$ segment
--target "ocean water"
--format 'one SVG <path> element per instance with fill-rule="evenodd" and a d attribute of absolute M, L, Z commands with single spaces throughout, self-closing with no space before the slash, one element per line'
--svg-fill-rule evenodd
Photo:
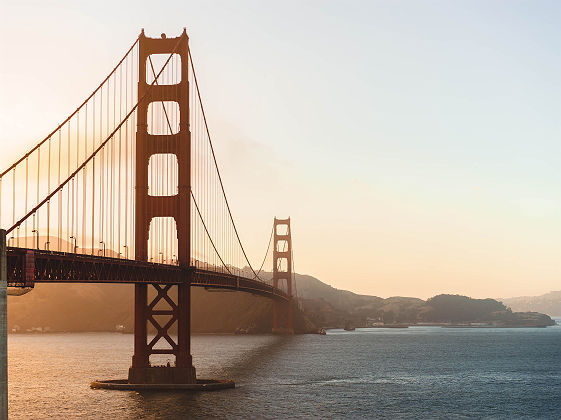
<path fill-rule="evenodd" d="M 119 418 L 128 419 L 149 418 L 353 418 L 561 418 L 561 325 L 542 329 L 450 329 L 434 327 L 417 327 L 406 329 L 363 329 L 350 332 L 331 330 L 326 336 L 312 335 L 285 337 L 271 336 L 196 335 L 192 340 L 192 350 L 199 377 L 236 379 L 236 389 L 207 393 L 147 392 L 93 390 L 88 387 L 91 380 L 125 378 L 130 364 L 133 344 L 133 335 L 103 333 L 10 335 L 9 340 L 9 400 L 10 418 Z"/>

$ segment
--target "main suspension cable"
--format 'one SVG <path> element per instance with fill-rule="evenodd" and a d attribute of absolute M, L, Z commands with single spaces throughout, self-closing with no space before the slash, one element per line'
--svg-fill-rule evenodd
<path fill-rule="evenodd" d="M 190 50 L 188 47 L 188 56 L 190 61 L 193 74 L 193 78 L 195 85 L 204 123 L 208 138 L 211 152 L 215 166 L 221 189 L 232 225 L 237 239 L 245 259 L 254 275 L 257 279 L 259 277 L 253 268 L 248 258 L 238 233 L 226 195 L 220 172 L 218 166 L 212 142 L 204 108 L 202 101 L 192 57 Z"/>
<path fill-rule="evenodd" d="M 142 97 L 137 102 L 121 122 L 115 127 L 111 133 L 85 161 L 62 183 L 52 193 L 48 194 L 44 200 L 39 203 L 16 223 L 6 231 L 9 233 L 26 221 L 29 216 L 33 214 L 56 194 L 82 170 L 113 137 L 138 107 L 141 102 L 147 97 L 155 83 L 155 81 L 153 81 Z M 164 64 L 158 75 L 159 76 L 163 71 L 176 51 L 180 43 L 178 40 L 172 52 Z"/>
<path fill-rule="evenodd" d="M 257 273 L 257 277 L 259 274 L 262 270 L 267 258 L 272 240 L 273 235 L 274 231 L 274 225 L 273 225 L 269 239 L 269 240 L 266 252 L 261 265 Z M 255 276 L 254 278 L 256 278 Z"/>
<path fill-rule="evenodd" d="M 210 241 L 212 246 L 221 262 L 224 266 L 228 272 L 229 274 L 233 275 L 226 264 L 224 262 L 220 254 L 217 249 L 204 221 L 201 213 L 192 191 L 190 189 L 190 193 L 196 208 L 197 212 L 205 230 Z"/>
<path fill-rule="evenodd" d="M 84 105 L 92 98 L 109 79 L 116 71 L 123 62 L 128 55 L 133 49 L 139 41 L 139 36 L 137 38 L 130 48 L 127 51 L 123 57 L 108 75 L 100 84 L 74 111 L 48 135 L 40 142 L 17 161 L 4 171 L 0 174 L 0 178 L 4 177 L 10 170 L 14 169 L 17 165 L 23 161 L 32 153 L 39 148 L 50 138 L 75 115 L 79 112 Z"/>

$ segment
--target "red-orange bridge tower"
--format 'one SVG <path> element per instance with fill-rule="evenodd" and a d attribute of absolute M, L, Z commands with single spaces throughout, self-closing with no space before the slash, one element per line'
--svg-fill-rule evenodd
<path fill-rule="evenodd" d="M 143 31 L 117 65 L 85 101 L 52 132 L 0 175 L 0 226 L 7 226 L 6 274 L 9 286 L 32 287 L 36 283 L 127 283 L 135 285 L 134 353 L 129 374 L 129 383 L 172 383 L 191 384 L 197 381 L 190 348 L 190 291 L 192 286 L 243 291 L 273 299 L 273 333 L 293 333 L 293 252 L 289 219 L 275 219 L 273 229 L 272 278 L 252 268 L 239 234 L 226 195 L 210 135 L 186 32 L 175 38 L 148 38 Z M 169 366 L 153 366 L 151 356 L 170 355 L 176 362 Z"/>

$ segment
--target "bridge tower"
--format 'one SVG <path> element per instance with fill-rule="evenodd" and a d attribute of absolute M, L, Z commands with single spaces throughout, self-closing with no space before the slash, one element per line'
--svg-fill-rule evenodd
<path fill-rule="evenodd" d="M 273 325 L 272 332 L 279 334 L 293 334 L 292 309 L 292 248 L 290 222 L 290 218 L 286 219 L 280 219 L 274 218 L 274 237 L 273 260 L 273 286 L 276 288 L 284 282 L 286 285 L 286 289 L 289 299 L 287 302 L 280 302 L 274 301 L 273 306 Z"/>
<path fill-rule="evenodd" d="M 147 38 L 142 30 L 139 39 L 138 99 L 148 96 L 139 103 L 137 115 L 136 154 L 135 255 L 136 260 L 147 261 L 150 224 L 154 217 L 174 217 L 177 229 L 178 249 L 177 260 L 180 266 L 188 268 L 190 264 L 190 233 L 191 143 L 189 122 L 188 39 L 185 29 L 179 38 Z M 148 284 L 135 284 L 135 308 L 134 353 L 129 374 L 129 383 L 196 383 L 196 375 L 190 351 L 190 279 L 186 277 L 184 283 L 177 286 L 152 284 L 157 296 L 149 301 Z M 175 154 L 178 164 L 178 180 L 177 191 L 174 195 L 156 196 L 148 195 L 148 167 L 150 157 L 156 154 Z M 179 55 L 181 63 L 181 81 L 174 85 L 149 85 L 146 80 L 148 57 L 153 54 L 170 54 L 174 52 Z M 158 135 L 149 133 L 147 124 L 149 103 L 173 101 L 179 105 L 180 121 L 179 130 L 176 134 Z M 149 360 L 152 354 L 170 354 L 175 356 L 175 367 L 152 367 Z M 156 336 L 148 343 L 147 326 L 150 322 L 157 331 Z M 171 337 L 169 332 L 174 323 L 177 327 L 177 341 Z M 166 306 L 165 310 L 157 309 L 159 303 Z M 171 289 L 177 287 L 177 293 Z"/>

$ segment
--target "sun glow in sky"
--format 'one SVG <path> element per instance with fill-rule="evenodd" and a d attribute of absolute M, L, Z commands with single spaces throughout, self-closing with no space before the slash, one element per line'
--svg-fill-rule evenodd
<path fill-rule="evenodd" d="M 7 167 L 60 123 L 101 82 L 144 27 L 149 36 L 176 36 L 186 26 L 216 150 L 234 215 L 252 260 L 259 261 L 266 247 L 273 216 L 292 216 L 296 272 L 313 275 L 337 288 L 381 296 L 401 295 L 427 297 L 439 293 L 459 293 L 479 297 L 502 297 L 544 293 L 561 287 L 561 3 L 554 1 L 284 1 L 214 1 L 126 2 L 27 1 L 2 3 L 0 90 L 0 167 Z"/>

